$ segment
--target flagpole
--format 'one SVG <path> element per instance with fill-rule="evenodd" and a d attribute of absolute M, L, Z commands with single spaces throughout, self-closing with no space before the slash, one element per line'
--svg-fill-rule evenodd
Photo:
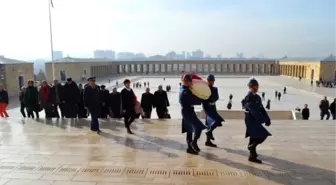
<path fill-rule="evenodd" d="M 55 71 L 54 60 L 53 45 L 53 40 L 52 29 L 52 25 L 51 10 L 52 0 L 48 0 L 49 14 L 49 23 L 50 39 L 50 44 L 51 54 L 51 58 L 52 68 L 53 80 L 56 79 L 55 76 Z"/>

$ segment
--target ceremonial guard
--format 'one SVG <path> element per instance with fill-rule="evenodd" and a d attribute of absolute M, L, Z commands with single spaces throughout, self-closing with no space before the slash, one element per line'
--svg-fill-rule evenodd
<path fill-rule="evenodd" d="M 208 127 L 208 131 L 206 133 L 207 138 L 206 139 L 205 145 L 211 147 L 216 147 L 218 146 L 214 144 L 210 141 L 215 139 L 213 135 L 213 131 L 218 127 L 221 127 L 224 120 L 218 113 L 216 107 L 216 101 L 218 101 L 219 97 L 217 88 L 213 86 L 215 81 L 215 76 L 210 74 L 207 79 L 211 93 L 211 95 L 209 99 L 205 100 L 203 100 L 202 105 L 203 105 L 203 109 L 206 115 L 206 126 Z"/>
<path fill-rule="evenodd" d="M 246 133 L 245 137 L 250 137 L 249 140 L 248 149 L 250 152 L 249 161 L 257 163 L 262 163 L 262 161 L 257 158 L 258 156 L 256 150 L 256 146 L 264 142 L 268 136 L 272 135 L 266 130 L 262 124 L 265 123 L 266 127 L 271 125 L 271 121 L 268 115 L 261 102 L 262 102 L 260 96 L 257 94 L 259 86 L 258 81 L 252 78 L 248 84 L 249 91 L 245 99 L 245 108 L 246 110 L 245 115 Z"/>
<path fill-rule="evenodd" d="M 193 154 L 197 155 L 200 150 L 198 146 L 197 141 L 200 137 L 201 133 L 203 129 L 206 129 L 206 127 L 198 118 L 194 110 L 194 105 L 201 105 L 202 101 L 202 100 L 193 95 L 190 89 L 191 86 L 192 88 L 192 76 L 189 74 L 187 74 L 183 76 L 182 81 L 183 79 L 183 84 L 181 87 L 179 97 L 179 102 L 181 105 L 182 109 L 181 114 L 182 112 L 182 133 L 187 133 L 186 139 L 188 147 L 187 149 L 187 153 Z M 193 134 L 194 132 L 194 136 L 193 138 Z"/>
<path fill-rule="evenodd" d="M 85 108 L 86 109 L 88 110 L 91 116 L 91 129 L 92 131 L 96 131 L 99 135 L 100 133 L 99 124 L 98 119 L 101 113 L 101 105 L 99 95 L 100 93 L 99 86 L 95 84 L 95 77 L 90 77 L 89 79 L 88 77 L 89 84 L 85 87 L 84 91 L 84 95 L 83 100 Z"/>

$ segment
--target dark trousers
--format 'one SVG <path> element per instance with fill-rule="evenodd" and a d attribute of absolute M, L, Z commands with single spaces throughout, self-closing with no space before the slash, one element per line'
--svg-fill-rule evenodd
<path fill-rule="evenodd" d="M 333 120 L 336 120 L 336 116 L 334 112 L 331 112 L 331 113 Z"/>
<path fill-rule="evenodd" d="M 98 115 L 92 114 L 91 112 L 91 130 L 94 131 L 98 131 L 99 130 L 99 126 Z"/>
<path fill-rule="evenodd" d="M 151 118 L 151 114 L 152 110 L 144 110 L 144 118 L 146 119 L 150 119 Z"/>
<path fill-rule="evenodd" d="M 257 153 L 256 149 L 257 145 L 261 144 L 265 141 L 267 137 L 263 138 L 251 138 L 250 136 L 249 140 L 248 147 L 250 151 L 250 157 L 257 157 Z"/>
<path fill-rule="evenodd" d="M 121 118 L 120 108 L 113 108 L 115 109 L 112 108 L 113 119 L 114 118 Z"/>
<path fill-rule="evenodd" d="M 191 142 L 198 142 L 196 141 L 200 138 L 201 132 L 202 131 L 195 131 L 194 135 L 192 132 L 187 132 L 186 137 L 186 141 L 189 148 Z"/>
<path fill-rule="evenodd" d="M 165 113 L 167 112 L 167 108 L 166 107 L 162 107 L 158 108 L 158 106 L 156 109 L 157 115 L 159 119 L 164 119 L 165 117 Z"/>
<path fill-rule="evenodd" d="M 78 118 L 87 118 L 87 110 L 85 109 L 83 104 L 78 104 Z"/>
<path fill-rule="evenodd" d="M 308 117 L 302 117 L 303 120 L 308 120 L 310 118 Z"/>
<path fill-rule="evenodd" d="M 107 118 L 108 113 L 109 115 L 109 110 L 107 106 L 101 106 L 101 114 L 100 118 Z"/>
<path fill-rule="evenodd" d="M 29 117 L 34 118 L 34 111 L 36 115 L 36 118 L 39 118 L 39 112 L 35 110 L 37 109 L 34 107 L 27 107 L 27 114 L 28 118 L 31 118 Z"/>
<path fill-rule="evenodd" d="M 329 111 L 321 111 L 320 117 L 321 115 L 321 120 L 323 120 L 326 115 L 326 120 L 329 120 L 330 116 L 330 115 Z"/>
<path fill-rule="evenodd" d="M 65 104 L 66 108 L 66 113 L 65 117 L 68 118 L 76 118 L 77 116 L 78 108 L 76 103 L 67 103 Z"/>
<path fill-rule="evenodd" d="M 136 114 L 134 110 L 126 110 L 125 114 L 124 115 L 124 119 L 125 127 L 128 128 L 129 128 L 132 123 L 135 119 L 136 118 Z"/>
<path fill-rule="evenodd" d="M 25 105 L 22 101 L 20 104 L 20 111 L 23 117 L 25 118 L 26 117 L 25 106 Z"/>

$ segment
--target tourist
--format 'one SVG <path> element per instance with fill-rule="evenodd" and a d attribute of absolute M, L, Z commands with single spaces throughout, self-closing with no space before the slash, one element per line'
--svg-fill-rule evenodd
<path fill-rule="evenodd" d="M 278 91 L 276 89 L 275 93 L 275 97 L 277 100 L 278 96 Z"/>
<path fill-rule="evenodd" d="M 83 101 L 84 95 L 84 91 L 83 86 L 84 85 L 80 84 L 78 86 L 80 92 L 80 96 L 78 104 L 77 103 L 78 108 L 78 112 L 77 114 L 78 118 L 87 118 L 88 116 L 87 111 L 84 106 L 84 99 Z"/>
<path fill-rule="evenodd" d="M 232 106 L 232 101 L 230 99 L 227 105 L 227 109 L 230 110 L 231 110 Z"/>
<path fill-rule="evenodd" d="M 79 101 L 80 96 L 80 92 L 78 87 L 76 83 L 73 80 L 72 82 L 72 78 L 68 78 L 66 83 L 64 86 L 64 100 L 66 111 L 66 113 L 65 117 L 68 118 L 76 118 L 77 116 L 78 109 L 77 105 Z"/>
<path fill-rule="evenodd" d="M 206 133 L 206 140 L 205 145 L 211 147 L 217 147 L 217 145 L 211 142 L 213 141 L 210 140 L 215 140 L 214 135 L 213 137 L 213 132 L 217 127 L 221 127 L 224 120 L 218 113 L 216 107 L 216 102 L 217 102 L 219 98 L 218 91 L 217 87 L 214 87 L 215 78 L 214 75 L 209 75 L 207 78 L 208 84 L 211 91 L 211 95 L 208 100 L 204 100 L 202 101 L 203 109 L 206 115 L 206 122 L 205 122 L 208 129 Z"/>
<path fill-rule="evenodd" d="M 182 133 L 187 133 L 186 138 L 187 143 L 188 147 L 186 152 L 188 153 L 197 155 L 200 150 L 198 146 L 197 142 L 201 135 L 202 130 L 207 128 L 206 127 L 199 119 L 196 114 L 194 110 L 194 105 L 200 105 L 202 102 L 202 100 L 193 95 L 190 89 L 192 85 L 192 76 L 189 74 L 185 74 L 182 79 L 183 81 L 183 85 L 180 90 L 179 97 L 179 102 L 181 105 L 182 109 L 181 114 L 182 112 Z M 193 138 L 193 134 L 194 132 L 194 136 Z"/>
<path fill-rule="evenodd" d="M 265 99 L 265 92 L 262 92 L 262 98 L 264 102 Z"/>
<path fill-rule="evenodd" d="M 83 99 L 84 106 L 86 110 L 90 113 L 91 117 L 91 131 L 97 132 L 98 135 L 99 133 L 100 135 L 101 131 L 99 127 L 99 123 L 98 119 L 101 113 L 101 105 L 99 95 L 100 89 L 99 91 L 99 86 L 95 84 L 96 77 L 91 77 L 89 79 L 88 77 L 89 85 L 84 88 Z"/>
<path fill-rule="evenodd" d="M 329 110 L 329 100 L 328 102 L 326 95 L 323 100 L 322 99 L 319 105 L 320 111 L 320 116 L 322 121 L 324 118 L 324 116 L 326 116 L 326 120 L 329 120 L 330 115 Z"/>
<path fill-rule="evenodd" d="M 34 86 L 34 81 L 32 80 L 28 80 L 28 85 L 26 89 L 26 94 L 25 92 L 24 100 L 27 110 L 28 118 L 34 118 L 34 116 L 33 112 L 35 112 L 37 120 L 39 117 L 39 113 L 41 109 L 40 105 L 38 103 L 38 91 L 37 87 Z"/>
<path fill-rule="evenodd" d="M 42 81 L 41 87 L 40 87 L 38 91 L 39 97 L 39 103 L 42 109 L 43 108 L 45 112 L 45 118 L 49 119 L 55 116 L 55 111 L 54 106 L 55 102 L 54 97 L 55 97 L 52 91 L 50 86 L 46 81 Z"/>
<path fill-rule="evenodd" d="M 63 86 L 57 81 L 59 80 L 54 80 L 53 83 L 53 85 L 51 90 L 53 91 L 55 98 L 55 102 L 54 107 L 57 119 L 58 118 L 60 117 L 58 111 L 58 107 L 60 108 L 61 116 L 63 119 L 65 115 L 65 113 L 64 109 L 65 110 L 63 102 L 62 104 L 63 96 Z"/>
<path fill-rule="evenodd" d="M 286 94 L 287 93 L 287 89 L 288 88 L 284 87 L 283 92 L 283 94 Z"/>
<path fill-rule="evenodd" d="M 131 125 L 135 118 L 136 114 L 134 109 L 135 107 L 135 95 L 133 91 L 130 87 L 130 80 L 126 79 L 125 79 L 124 83 L 125 87 L 121 92 L 122 106 L 124 119 L 124 123 L 128 134 L 133 134 L 130 128 Z"/>
<path fill-rule="evenodd" d="M 121 93 L 117 91 L 117 88 L 113 88 L 113 89 L 109 96 L 109 103 L 108 103 L 110 110 L 110 117 L 115 118 L 121 118 L 121 112 L 122 114 L 121 105 Z"/>
<path fill-rule="evenodd" d="M 146 92 L 142 94 L 141 101 L 141 108 L 143 109 L 144 113 L 144 118 L 149 119 L 151 118 L 151 114 L 154 102 L 154 96 L 151 92 L 150 94 L 150 90 L 147 86 L 146 91 Z"/>
<path fill-rule="evenodd" d="M 20 111 L 23 117 L 26 118 L 26 113 L 25 106 L 26 108 L 24 101 L 24 97 L 26 92 L 26 88 L 24 85 L 21 89 L 20 93 L 19 94 L 20 107 Z"/>
<path fill-rule="evenodd" d="M 2 84 L 0 84 L 0 117 L 7 117 L 5 118 L 9 117 L 6 111 L 9 101 L 8 93 Z"/>
<path fill-rule="evenodd" d="M 159 119 L 164 119 L 165 117 L 165 113 L 166 115 L 168 111 L 167 107 L 169 107 L 169 102 L 168 97 L 166 91 L 165 92 L 162 88 L 162 85 L 159 85 L 158 89 L 154 94 L 154 106 L 156 109 L 157 115 Z"/>
<path fill-rule="evenodd" d="M 266 105 L 266 109 L 270 110 L 270 106 L 271 100 L 269 98 Z"/>
<path fill-rule="evenodd" d="M 99 95 L 101 106 L 101 113 L 100 118 L 105 119 L 107 118 L 107 116 L 109 113 L 108 101 L 109 95 L 109 91 L 105 89 L 106 87 L 105 85 L 101 85 L 100 88 L 100 95 Z"/>
<path fill-rule="evenodd" d="M 281 98 L 281 93 L 279 91 L 278 93 L 278 98 L 279 102 Z"/>
<path fill-rule="evenodd" d="M 231 101 L 233 99 L 233 95 L 231 93 L 229 96 L 229 100 Z"/>
<path fill-rule="evenodd" d="M 257 94 L 259 86 L 258 81 L 252 78 L 248 84 L 249 92 L 245 98 L 245 102 L 246 102 L 245 106 L 246 110 L 245 115 L 245 122 L 246 128 L 245 137 L 249 137 L 248 151 L 250 151 L 250 155 L 248 159 L 250 162 L 261 163 L 263 162 L 257 158 L 258 156 L 256 149 L 257 146 L 265 141 L 267 137 L 272 135 L 262 126 L 263 122 L 267 126 L 271 126 L 271 121 L 266 111 L 261 103 L 261 97 Z"/>
<path fill-rule="evenodd" d="M 336 97 L 333 102 L 330 104 L 329 109 L 332 116 L 333 120 L 336 120 L 336 115 L 335 117 L 336 113 L 336 106 L 335 101 L 336 103 Z"/>
<path fill-rule="evenodd" d="M 304 120 L 308 120 L 310 116 L 310 111 L 307 104 L 304 104 L 304 108 L 303 108 L 301 113 L 302 115 L 302 119 Z"/>

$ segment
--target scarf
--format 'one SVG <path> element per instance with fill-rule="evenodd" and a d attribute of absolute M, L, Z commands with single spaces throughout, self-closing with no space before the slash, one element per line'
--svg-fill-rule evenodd
<path fill-rule="evenodd" d="M 43 97 L 45 101 L 48 101 L 49 97 L 49 88 L 47 87 L 42 87 Z"/>

